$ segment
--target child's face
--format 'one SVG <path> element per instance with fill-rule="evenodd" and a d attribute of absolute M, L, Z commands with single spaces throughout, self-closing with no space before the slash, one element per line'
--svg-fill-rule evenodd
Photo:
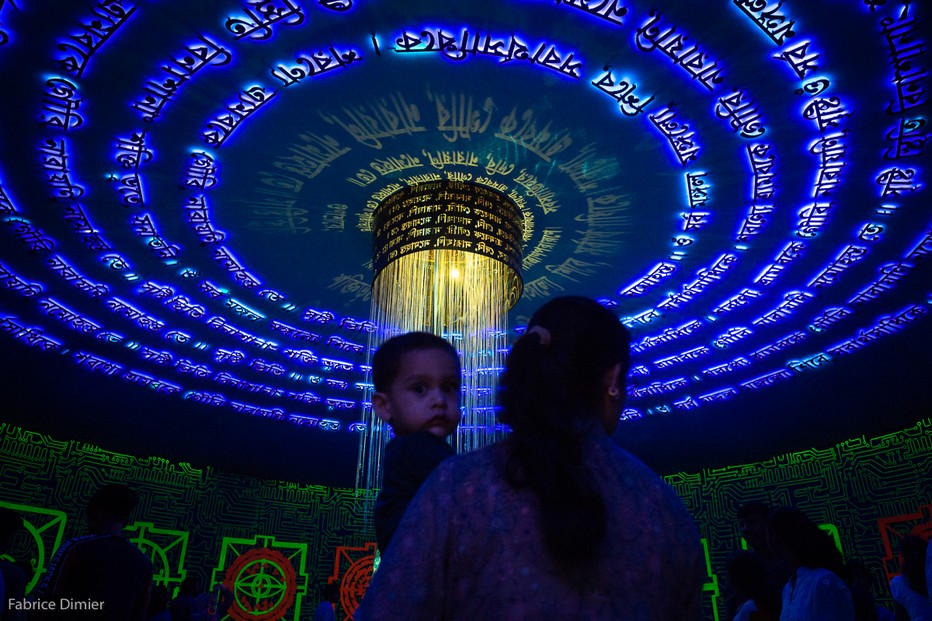
<path fill-rule="evenodd" d="M 456 430 L 460 417 L 460 389 L 461 379 L 457 363 L 447 352 L 439 349 L 426 349 L 409 352 L 403 356 L 398 374 L 387 392 L 373 393 L 372 403 L 378 417 L 390 423 L 396 435 L 404 435 L 424 430 L 438 437 L 446 437 Z"/>

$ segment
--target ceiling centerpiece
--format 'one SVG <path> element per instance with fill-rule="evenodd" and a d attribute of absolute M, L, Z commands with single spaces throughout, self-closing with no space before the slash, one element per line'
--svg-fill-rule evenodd
<path fill-rule="evenodd" d="M 453 443 L 458 453 L 466 452 L 500 440 L 505 431 L 495 422 L 494 388 L 507 343 L 507 312 L 520 298 L 523 285 L 521 275 L 523 216 L 518 206 L 504 194 L 483 185 L 451 180 L 439 180 L 408 186 L 391 194 L 377 206 L 372 216 L 374 273 L 371 314 L 377 329 L 372 335 L 370 351 L 392 336 L 411 331 L 425 331 L 437 334 L 453 343 L 460 355 L 463 372 L 462 419 Z M 364 414 L 367 431 L 361 438 L 356 487 L 371 490 L 380 486 L 382 450 L 388 439 L 388 428 L 368 406 Z"/>

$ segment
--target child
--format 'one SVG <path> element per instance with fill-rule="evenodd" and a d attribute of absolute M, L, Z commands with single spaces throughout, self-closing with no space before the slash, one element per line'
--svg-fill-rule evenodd
<path fill-rule="evenodd" d="M 378 418 L 390 424 L 395 436 L 386 447 L 383 485 L 375 504 L 375 525 L 377 544 L 383 555 L 409 503 L 422 483 L 440 462 L 456 452 L 444 439 L 456 431 L 460 418 L 460 398 L 461 372 L 458 354 L 451 344 L 438 336 L 423 332 L 410 332 L 389 339 L 378 348 L 372 360 L 372 375 L 375 392 L 372 397 L 372 406 Z"/>

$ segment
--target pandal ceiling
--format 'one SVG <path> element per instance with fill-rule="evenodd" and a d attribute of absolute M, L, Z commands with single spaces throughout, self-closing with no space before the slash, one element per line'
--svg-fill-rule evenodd
<path fill-rule="evenodd" d="M 554 294 L 592 295 L 617 312 L 634 334 L 631 388 L 624 420 L 702 416 L 732 402 L 762 402 L 824 376 L 846 360 L 867 359 L 887 340 L 927 335 L 932 214 L 928 193 L 928 6 L 889 0 L 821 2 L 575 0 L 426 2 L 343 0 L 53 2 L 0 0 L 0 77 L 4 86 L 0 135 L 0 322 L 5 360 L 38 350 L 90 381 L 104 376 L 149 395 L 195 402 L 234 421 L 249 415 L 312 429 L 321 447 L 338 434 L 360 434 L 363 417 L 368 339 L 377 327 L 368 313 L 372 279 L 372 214 L 378 203 L 404 187 L 441 180 L 468 181 L 507 195 L 524 214 L 523 295 L 510 314 L 516 332 L 536 306 Z M 928 368 L 928 355 L 898 365 Z"/>

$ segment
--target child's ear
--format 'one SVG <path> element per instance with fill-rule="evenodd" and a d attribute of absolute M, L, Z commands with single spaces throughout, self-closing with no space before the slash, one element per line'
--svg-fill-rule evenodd
<path fill-rule="evenodd" d="M 373 409 L 379 419 L 387 423 L 391 423 L 391 408 L 386 394 L 381 392 L 374 392 L 371 399 Z"/>

